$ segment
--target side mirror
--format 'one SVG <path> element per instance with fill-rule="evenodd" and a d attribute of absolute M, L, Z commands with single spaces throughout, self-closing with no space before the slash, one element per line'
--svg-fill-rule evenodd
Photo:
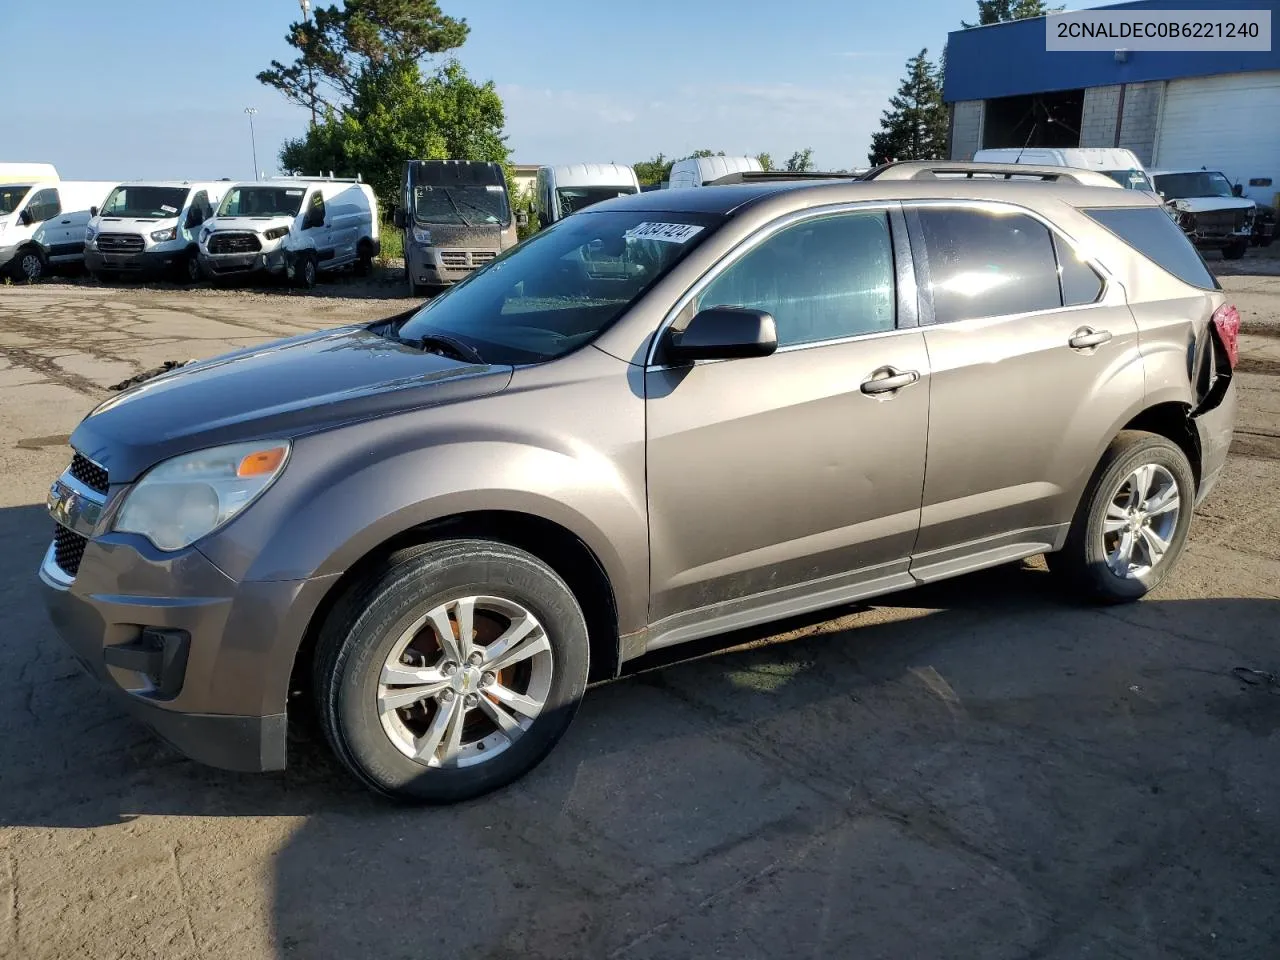
<path fill-rule="evenodd" d="M 308 229 L 320 227 L 324 225 L 324 216 L 315 208 L 309 209 L 304 222 L 304 229 Z"/>
<path fill-rule="evenodd" d="M 776 324 L 771 314 L 759 310 L 724 306 L 704 309 L 695 315 L 684 330 L 670 334 L 665 347 L 665 357 L 671 363 L 690 363 L 697 360 L 710 360 L 761 357 L 773 354 L 777 348 Z"/>
<path fill-rule="evenodd" d="M 27 226 L 31 225 L 34 221 L 34 219 L 30 209 L 24 209 L 19 216 L 19 221 L 22 225 Z"/>
<path fill-rule="evenodd" d="M 526 227 L 529 223 L 529 217 L 527 211 L 518 211 L 516 215 L 516 222 L 519 227 Z"/>
<path fill-rule="evenodd" d="M 99 214 L 99 209 L 96 205 L 89 208 L 90 216 L 93 217 L 97 217 Z"/>
<path fill-rule="evenodd" d="M 392 208 L 392 217 L 393 225 L 399 229 L 406 229 L 408 226 L 408 219 L 404 210 L 397 206 Z"/>
<path fill-rule="evenodd" d="M 1243 186 L 1238 183 L 1232 186 L 1232 194 L 1236 197 L 1243 197 Z"/>

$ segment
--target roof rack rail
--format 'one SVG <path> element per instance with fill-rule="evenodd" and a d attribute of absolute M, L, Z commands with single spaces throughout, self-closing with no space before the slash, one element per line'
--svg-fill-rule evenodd
<path fill-rule="evenodd" d="M 847 172 L 786 171 L 740 171 L 724 175 L 703 185 L 709 186 L 756 182 L 816 180 L 851 180 L 858 179 L 858 174 Z"/>
<path fill-rule="evenodd" d="M 1044 165 L 929 160 L 931 161 L 900 161 L 883 164 L 868 171 L 859 178 L 863 180 L 1012 179 L 1067 183 L 1088 186 L 1106 186 L 1124 189 L 1121 185 L 1105 174 L 1090 170 Z"/>

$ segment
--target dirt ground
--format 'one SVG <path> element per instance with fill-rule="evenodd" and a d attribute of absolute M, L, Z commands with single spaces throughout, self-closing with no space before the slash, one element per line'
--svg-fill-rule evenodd
<path fill-rule="evenodd" d="M 67 434 L 112 383 L 162 364 L 407 308 L 396 284 L 332 285 L 310 294 L 55 284 L 0 288 L 0 958 L 230 958 L 241 960 L 450 958 L 845 957 L 874 958 L 1263 958 L 1280 953 L 1280 686 L 1263 675 L 1280 669 L 1280 282 L 1250 260 L 1215 266 L 1244 317 L 1241 428 L 1224 479 L 1202 509 L 1178 572 L 1147 602 L 1117 609 L 1078 609 L 1054 595 L 1038 562 L 1005 567 L 789 627 L 787 634 L 730 637 L 653 668 L 592 690 L 569 735 L 540 769 L 510 789 L 463 807 L 421 810 L 388 806 L 351 784 L 314 741 L 294 741 L 287 773 L 257 776 L 223 773 L 183 760 L 118 711 L 67 657 L 38 600 L 35 572 L 51 531 L 43 497 L 68 460 Z"/>

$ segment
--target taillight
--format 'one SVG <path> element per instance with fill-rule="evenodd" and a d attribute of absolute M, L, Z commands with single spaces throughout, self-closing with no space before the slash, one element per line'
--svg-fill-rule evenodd
<path fill-rule="evenodd" d="M 1234 305 L 1226 304 L 1216 310 L 1212 317 L 1212 323 L 1219 337 L 1226 352 L 1229 364 L 1232 369 L 1237 365 L 1239 354 L 1239 347 L 1240 317 L 1238 311 Z"/>

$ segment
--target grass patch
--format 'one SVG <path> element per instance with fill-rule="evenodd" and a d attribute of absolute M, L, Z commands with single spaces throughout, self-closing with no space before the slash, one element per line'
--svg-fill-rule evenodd
<path fill-rule="evenodd" d="M 380 259 L 385 260 L 403 259 L 404 254 L 403 245 L 403 232 L 391 224 L 383 223 L 380 228 L 380 235 L 381 244 Z"/>

